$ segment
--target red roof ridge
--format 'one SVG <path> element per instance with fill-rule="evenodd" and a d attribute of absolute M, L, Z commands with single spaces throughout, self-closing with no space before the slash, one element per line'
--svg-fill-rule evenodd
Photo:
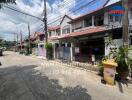
<path fill-rule="evenodd" d="M 60 29 L 60 26 L 48 26 L 48 30 L 52 31 L 53 30 Z"/>

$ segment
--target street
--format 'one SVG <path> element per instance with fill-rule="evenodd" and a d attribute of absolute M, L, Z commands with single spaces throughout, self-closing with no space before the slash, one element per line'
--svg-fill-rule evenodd
<path fill-rule="evenodd" d="M 96 73 L 84 70 L 82 70 L 78 68 L 71 68 L 58 63 L 57 62 L 44 60 L 34 57 L 21 55 L 17 53 L 6 51 L 3 57 L 0 57 L 0 60 L 2 64 L 2 66 L 0 66 L 0 100 L 132 100 L 132 94 L 130 90 L 125 89 L 121 91 L 115 86 L 110 86 L 102 84 L 101 85 L 100 79 L 101 79 Z"/>

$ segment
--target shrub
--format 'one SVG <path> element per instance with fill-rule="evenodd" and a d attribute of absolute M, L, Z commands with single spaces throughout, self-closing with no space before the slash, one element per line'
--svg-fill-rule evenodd
<path fill-rule="evenodd" d="M 53 47 L 52 43 L 46 43 L 45 47 L 46 49 L 46 55 L 47 59 L 53 59 Z"/>

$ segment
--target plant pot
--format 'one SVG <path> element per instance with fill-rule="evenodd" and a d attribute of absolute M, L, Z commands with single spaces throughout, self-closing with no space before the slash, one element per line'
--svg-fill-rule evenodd
<path fill-rule="evenodd" d="M 117 71 L 118 75 L 121 79 L 127 79 L 128 75 L 129 77 L 129 72 L 128 68 L 123 67 L 119 66 L 121 67 L 117 67 Z"/>

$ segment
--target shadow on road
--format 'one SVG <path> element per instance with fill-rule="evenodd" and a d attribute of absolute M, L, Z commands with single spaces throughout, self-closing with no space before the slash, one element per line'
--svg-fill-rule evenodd
<path fill-rule="evenodd" d="M 34 69 L 38 66 L 30 65 L 28 66 L 11 66 L 7 68 L 0 68 L 0 100 L 87 100 L 92 100 L 90 95 L 88 93 L 87 89 L 80 87 L 82 86 L 70 87 L 64 87 L 60 85 L 59 86 L 58 80 L 54 79 L 50 79 L 46 76 L 42 76 L 39 71 L 38 71 Z M 24 96 L 27 97 L 25 96 L 30 97 L 31 95 L 33 99 L 29 98 L 27 98 L 25 99 Z"/>

